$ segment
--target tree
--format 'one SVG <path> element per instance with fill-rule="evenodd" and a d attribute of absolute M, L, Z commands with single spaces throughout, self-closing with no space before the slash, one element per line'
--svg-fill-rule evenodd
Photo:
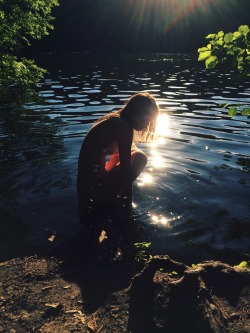
<path fill-rule="evenodd" d="M 14 86 L 18 88 L 28 86 L 35 85 L 43 76 L 45 70 L 37 66 L 34 61 L 20 56 L 19 53 L 22 48 L 27 45 L 30 45 L 32 40 L 36 39 L 40 39 L 44 36 L 49 34 L 49 32 L 53 27 L 52 22 L 54 18 L 51 15 L 52 8 L 58 5 L 58 0 L 0 0 L 0 83 L 0 87 L 2 91 L 11 86 Z"/>
<path fill-rule="evenodd" d="M 205 66 L 209 69 L 214 68 L 218 65 L 227 64 L 231 66 L 231 68 L 235 69 L 237 73 L 236 80 L 244 80 L 245 78 L 250 76 L 250 28 L 246 25 L 241 25 L 237 31 L 233 32 L 225 33 L 221 31 L 216 34 L 209 34 L 206 38 L 210 40 L 210 43 L 206 46 L 198 49 L 199 54 L 198 61 L 205 61 Z M 229 109 L 229 115 L 233 116 L 239 111 L 244 115 L 250 115 L 250 108 L 248 105 L 230 104 L 229 103 L 224 105 L 224 109 L 225 108 Z"/>

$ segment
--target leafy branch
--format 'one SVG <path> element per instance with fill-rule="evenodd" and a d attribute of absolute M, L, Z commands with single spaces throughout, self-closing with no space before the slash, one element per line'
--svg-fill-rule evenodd
<path fill-rule="evenodd" d="M 0 0 L 0 79 L 1 101 L 2 103 L 3 101 L 2 97 L 5 97 L 5 103 L 7 90 L 24 88 L 34 86 L 43 76 L 46 71 L 36 65 L 34 61 L 20 56 L 19 52 L 24 46 L 31 45 L 31 40 L 40 39 L 49 34 L 49 31 L 53 29 L 53 25 L 51 24 L 54 19 L 51 15 L 52 8 L 58 5 L 58 0 Z"/>
<path fill-rule="evenodd" d="M 236 32 L 232 32 L 226 33 L 226 35 L 223 31 L 219 31 L 217 34 L 210 34 L 206 37 L 210 42 L 204 47 L 199 48 L 198 51 L 199 52 L 198 61 L 205 61 L 205 65 L 207 69 L 211 69 L 215 68 L 218 64 L 228 64 L 232 68 L 236 70 L 237 74 L 236 80 L 243 80 L 250 76 L 250 28 L 246 25 L 241 25 Z M 239 111 L 242 115 L 249 116 L 250 114 L 250 108 L 248 104 L 244 105 L 243 104 L 235 105 L 227 104 L 222 107 L 228 109 L 230 116 L 234 116 Z"/>

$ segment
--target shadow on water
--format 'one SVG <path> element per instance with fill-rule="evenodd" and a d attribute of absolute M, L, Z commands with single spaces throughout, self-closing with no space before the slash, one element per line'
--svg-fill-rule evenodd
<path fill-rule="evenodd" d="M 29 243 L 33 233 L 31 219 L 35 220 L 35 208 L 31 214 L 32 206 L 36 206 L 38 201 L 42 200 L 43 194 L 49 193 L 51 185 L 61 181 L 62 175 L 55 173 L 53 182 L 50 184 L 46 170 L 54 168 L 62 161 L 65 155 L 65 151 L 62 138 L 57 135 L 60 130 L 60 124 L 62 123 L 60 119 L 51 119 L 45 108 L 38 112 L 34 112 L 31 104 L 29 105 L 11 108 L 1 107 L 0 112 L 1 119 L 0 126 L 1 137 L 0 168 L 1 177 L 0 184 L 1 188 L 0 197 L 0 238 L 1 242 L 0 249 L 0 257 L 2 261 L 13 257 L 33 254 L 41 249 L 35 245 Z M 29 217 L 25 212 L 26 208 L 25 206 L 30 203 L 29 212 L 33 217 Z M 36 97 L 34 102 L 38 103 Z M 33 205 L 31 202 L 34 199 Z"/>

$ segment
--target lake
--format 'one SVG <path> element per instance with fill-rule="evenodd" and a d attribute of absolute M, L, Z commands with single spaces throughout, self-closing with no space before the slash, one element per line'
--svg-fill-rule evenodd
<path fill-rule="evenodd" d="M 109 112 L 119 109 L 133 93 L 147 91 L 154 95 L 160 108 L 160 113 L 154 143 L 138 145 L 148 156 L 148 165 L 134 184 L 133 192 L 134 220 L 141 225 L 142 239 L 151 242 L 150 251 L 154 254 L 169 254 L 175 258 L 195 263 L 200 260 L 218 258 L 232 263 L 249 255 L 250 223 L 250 119 L 244 116 L 229 117 L 227 111 L 220 106 L 224 103 L 250 103 L 250 82 L 234 83 L 232 73 L 208 70 L 191 55 L 156 54 L 136 55 L 96 55 L 76 53 L 37 56 L 37 63 L 48 70 L 44 80 L 39 84 L 39 91 L 44 100 L 38 103 L 28 104 L 17 112 L 1 109 L 0 113 L 1 179 L 0 261 L 26 255 L 43 254 L 72 236 L 80 229 L 77 213 L 76 181 L 78 156 L 82 141 L 95 120 Z"/>

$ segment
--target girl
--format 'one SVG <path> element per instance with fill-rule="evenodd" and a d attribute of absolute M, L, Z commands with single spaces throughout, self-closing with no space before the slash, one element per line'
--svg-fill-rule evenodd
<path fill-rule="evenodd" d="M 132 205 L 132 183 L 139 175 L 147 163 L 147 155 L 134 146 L 134 131 L 138 131 L 140 136 L 140 141 L 147 141 L 153 137 L 157 117 L 159 111 L 154 98 L 149 93 L 139 93 L 132 96 L 127 102 L 121 110 L 107 114 L 96 122 L 84 139 L 80 152 L 78 164 L 78 176 L 77 180 L 78 204 L 80 219 L 93 207 L 109 202 L 118 198 L 122 199 L 123 206 L 130 209 Z"/>

